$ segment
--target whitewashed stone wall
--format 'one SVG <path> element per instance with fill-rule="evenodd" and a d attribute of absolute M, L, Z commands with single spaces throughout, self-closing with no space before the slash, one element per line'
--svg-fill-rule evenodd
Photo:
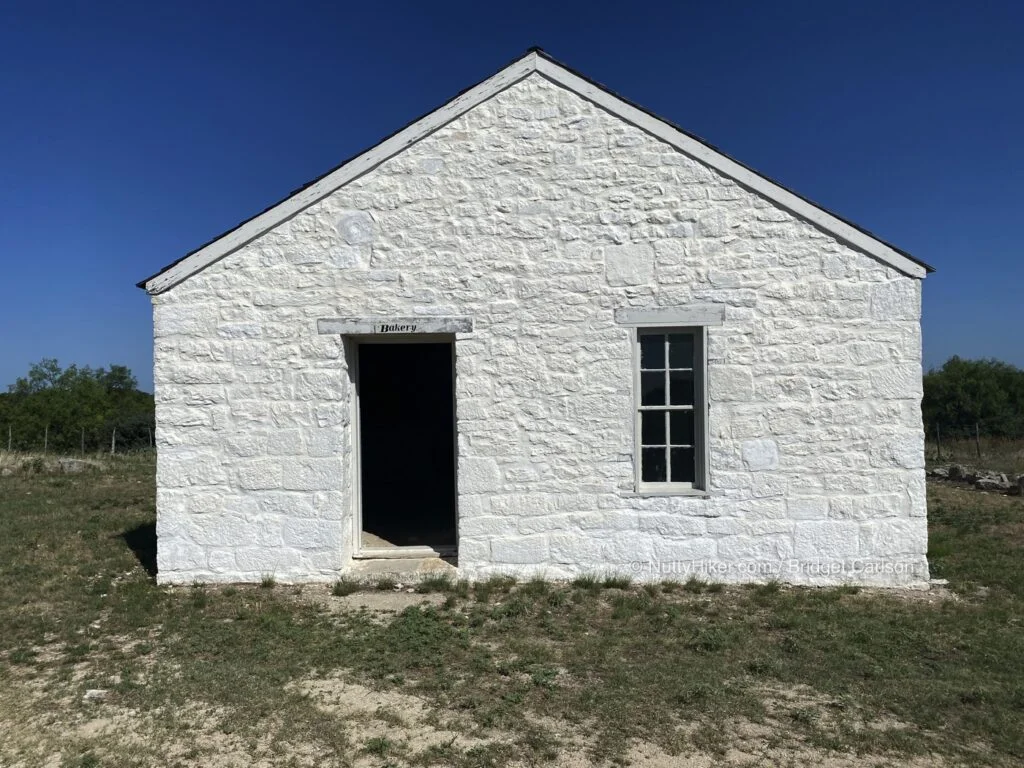
<path fill-rule="evenodd" d="M 159 574 L 161 582 L 256 580 L 269 573 L 283 580 L 331 580 L 350 566 L 353 543 L 352 387 L 342 338 L 316 335 L 317 318 L 359 315 L 471 315 L 476 329 L 457 338 L 459 569 L 473 578 L 500 571 L 563 577 L 587 571 L 630 573 L 639 578 L 703 576 L 726 581 L 778 579 L 807 583 L 913 584 L 927 581 L 921 390 L 920 282 L 879 264 L 621 120 L 534 74 L 255 241 L 155 299 Z M 628 330 L 613 323 L 615 308 L 724 303 L 725 324 L 709 330 L 710 498 L 641 497 L 634 494 L 631 350 Z"/>

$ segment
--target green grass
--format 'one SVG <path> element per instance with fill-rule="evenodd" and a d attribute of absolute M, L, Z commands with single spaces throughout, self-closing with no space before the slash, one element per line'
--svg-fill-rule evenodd
<path fill-rule="evenodd" d="M 266 574 L 261 577 L 260 587 L 264 589 L 274 589 L 277 585 L 276 578 L 270 574 Z"/>
<path fill-rule="evenodd" d="M 610 575 L 603 578 L 601 582 L 601 586 L 606 589 L 611 589 L 628 590 L 632 585 L 632 580 L 629 576 L 619 575 Z"/>
<path fill-rule="evenodd" d="M 357 581 L 351 579 L 343 578 L 336 581 L 332 586 L 332 596 L 340 597 L 352 594 L 360 590 L 361 586 Z"/>
<path fill-rule="evenodd" d="M 815 750 L 794 763 L 813 763 L 833 752 L 864 756 L 865 765 L 940 757 L 964 765 L 1019 765 L 1024 752 L 1024 500 L 939 485 L 929 488 L 933 576 L 950 579 L 951 594 L 908 596 L 871 590 L 790 588 L 772 583 L 743 588 L 692 582 L 637 585 L 622 580 L 582 577 L 569 584 L 495 577 L 473 585 L 436 578 L 417 588 L 445 593 L 443 605 L 412 605 L 397 614 L 375 614 L 307 598 L 311 594 L 347 594 L 359 587 L 354 581 L 295 589 L 251 586 L 158 588 L 143 566 L 152 560 L 153 488 L 152 465 L 136 462 L 88 476 L 17 476 L 0 478 L 0 763 L 42 764 L 56 752 L 66 765 L 140 766 L 166 763 L 168 753 L 181 754 L 180 764 L 208 764 L 214 752 L 232 750 L 237 762 L 292 766 L 299 750 L 326 765 L 349 765 L 357 754 L 377 765 L 498 765 L 551 763 L 582 748 L 594 762 L 622 763 L 634 739 L 670 754 L 704 753 L 713 764 L 737 742 L 736 722 L 760 723 L 771 735 L 757 743 L 780 750 Z M 419 747 L 407 740 L 395 705 L 361 714 L 321 705 L 300 684 L 340 677 L 384 697 L 415 695 L 428 726 L 478 741 L 441 740 Z M 81 727 L 95 718 L 112 718 L 117 727 L 93 735 Z M 89 687 L 109 691 L 102 704 L 81 701 Z M 392 590 L 396 584 L 383 580 L 365 587 Z"/>
<path fill-rule="evenodd" d="M 415 587 L 415 591 L 422 594 L 438 592 L 445 593 L 454 591 L 456 587 L 456 582 L 450 575 L 444 574 L 438 574 L 425 577 L 418 582 Z"/>

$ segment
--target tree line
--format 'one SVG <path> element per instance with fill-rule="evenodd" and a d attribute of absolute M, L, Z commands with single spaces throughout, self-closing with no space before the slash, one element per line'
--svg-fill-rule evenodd
<path fill-rule="evenodd" d="M 128 367 L 117 365 L 101 368 L 70 366 L 62 368 L 55 359 L 44 359 L 30 367 L 27 375 L 16 380 L 6 393 L 0 393 L 0 448 L 36 452 L 44 450 L 62 453 L 109 451 L 114 440 L 117 451 L 151 447 L 154 421 L 154 395 L 139 390 L 137 380 Z"/>
<path fill-rule="evenodd" d="M 937 428 L 943 438 L 974 437 L 976 428 L 981 435 L 1011 438 L 1024 438 L 1024 370 L 1008 363 L 992 359 L 969 360 L 954 356 L 937 369 L 928 370 L 923 379 L 924 392 L 922 406 L 925 428 L 930 438 L 935 438 Z"/>
<path fill-rule="evenodd" d="M 135 449 L 152 446 L 154 403 L 152 394 L 138 390 L 137 379 L 126 366 L 112 365 L 104 369 L 71 365 L 63 369 L 55 359 L 45 359 L 31 366 L 27 375 L 16 380 L 0 398 L 0 448 L 28 451 L 50 450 L 56 452 L 109 450 L 114 436 L 118 449 Z M 954 356 L 937 369 L 930 369 L 924 376 L 922 409 L 926 432 L 933 438 L 937 427 L 944 438 L 973 437 L 976 429 L 984 436 L 1024 438 L 1024 370 L 1011 364 L 992 359 L 969 360 Z"/>

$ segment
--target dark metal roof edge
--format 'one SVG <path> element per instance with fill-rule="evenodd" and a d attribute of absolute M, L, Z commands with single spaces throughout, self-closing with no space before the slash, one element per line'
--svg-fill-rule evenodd
<path fill-rule="evenodd" d="M 420 115 L 383 137 L 376 143 L 351 155 L 333 167 L 299 187 L 260 211 L 210 239 L 137 283 L 136 287 L 145 289 L 146 284 L 188 258 L 286 201 L 295 195 L 375 148 L 397 134 L 428 116 L 530 54 L 534 53 L 563 68 L 605 92 L 660 121 L 790 193 L 883 244 L 926 269 L 928 273 L 936 272 L 935 268 L 862 227 L 738 160 L 709 142 L 682 128 L 675 123 L 640 105 L 557 59 L 538 46 L 531 46 L 522 54 L 507 63 L 491 74 L 464 88 L 440 105 Z"/>

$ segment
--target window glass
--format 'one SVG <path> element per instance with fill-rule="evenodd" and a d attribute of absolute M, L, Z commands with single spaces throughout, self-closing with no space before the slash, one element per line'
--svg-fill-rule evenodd
<path fill-rule="evenodd" d="M 694 338 L 692 334 L 670 334 L 668 337 L 669 355 L 670 368 L 693 368 L 694 342 Z"/>
<path fill-rule="evenodd" d="M 669 372 L 670 382 L 669 388 L 671 405 L 683 405 L 692 406 L 694 402 L 694 382 L 692 370 L 673 370 Z"/>
<path fill-rule="evenodd" d="M 665 405 L 665 375 L 663 371 L 656 372 L 641 372 L 641 405 L 646 406 L 661 405 Z"/>
<path fill-rule="evenodd" d="M 692 411 L 686 410 L 670 411 L 670 441 L 672 445 L 691 446 L 694 444 L 694 416 Z"/>
<path fill-rule="evenodd" d="M 666 451 L 664 448 L 642 448 L 642 478 L 643 482 L 653 483 L 667 482 Z"/>
<path fill-rule="evenodd" d="M 665 423 L 666 419 L 666 411 L 645 411 L 641 413 L 641 442 L 643 446 L 663 446 L 667 444 Z"/>
<path fill-rule="evenodd" d="M 641 338 L 640 344 L 641 348 L 641 369 L 665 369 L 665 339 L 664 335 L 646 335 Z"/>
<path fill-rule="evenodd" d="M 695 478 L 695 453 L 693 448 L 676 448 L 674 447 L 670 449 L 671 459 L 671 482 L 687 482 L 692 483 Z"/>

